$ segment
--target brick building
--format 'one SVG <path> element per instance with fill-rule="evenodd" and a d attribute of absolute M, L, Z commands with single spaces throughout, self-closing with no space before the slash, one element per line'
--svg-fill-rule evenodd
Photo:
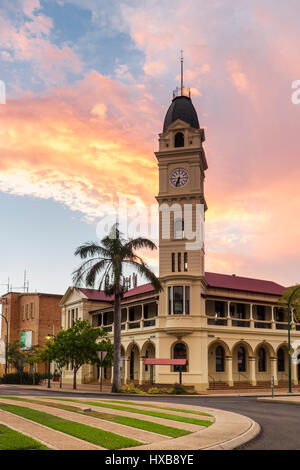
<path fill-rule="evenodd" d="M 8 320 L 8 342 L 11 343 L 17 340 L 26 342 L 26 347 L 33 345 L 37 345 L 44 346 L 46 342 L 46 338 L 47 334 L 52 334 L 56 335 L 61 329 L 61 310 L 59 304 L 62 298 L 62 295 L 39 293 L 23 293 L 9 292 L 2 297 L 2 313 Z M 2 319 L 1 326 L 1 339 L 5 342 L 6 330 L 6 322 Z M 38 368 L 39 372 L 46 372 L 46 364 L 40 364 Z M 0 364 L 0 375 L 4 370 L 4 365 Z"/>

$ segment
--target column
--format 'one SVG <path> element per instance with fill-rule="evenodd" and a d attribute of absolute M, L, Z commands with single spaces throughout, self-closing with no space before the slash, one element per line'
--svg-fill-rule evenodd
<path fill-rule="evenodd" d="M 227 326 L 230 327 L 232 326 L 232 321 L 230 313 L 230 301 L 228 301 L 227 304 Z"/>
<path fill-rule="evenodd" d="M 139 384 L 143 384 L 145 380 L 145 370 L 144 361 L 144 357 L 140 357 L 139 372 Z"/>
<path fill-rule="evenodd" d="M 278 384 L 278 372 L 277 361 L 277 357 L 270 357 L 271 374 L 271 378 L 273 375 L 274 379 L 274 385 L 277 386 Z"/>
<path fill-rule="evenodd" d="M 226 376 L 226 382 L 228 386 L 232 386 L 234 385 L 233 378 L 233 365 L 232 356 L 226 356 L 225 360 L 226 362 L 225 368 Z"/>
<path fill-rule="evenodd" d="M 256 381 L 256 361 L 255 357 L 249 357 L 249 379 L 250 383 L 252 386 L 256 386 L 257 382 Z"/>
<path fill-rule="evenodd" d="M 294 385 L 298 385 L 298 364 L 292 360 L 291 363 L 292 382 Z"/>
<path fill-rule="evenodd" d="M 250 327 L 253 328 L 254 328 L 254 324 L 253 313 L 253 304 L 250 304 Z"/>
<path fill-rule="evenodd" d="M 129 372 L 129 368 L 128 365 L 129 361 L 128 359 L 124 359 L 123 361 L 124 373 L 124 384 L 126 384 L 127 383 L 129 378 L 128 376 Z"/>
<path fill-rule="evenodd" d="M 275 330 L 276 328 L 276 324 L 274 312 L 274 306 L 271 306 L 271 319 L 272 325 L 271 323 L 271 328 Z"/>

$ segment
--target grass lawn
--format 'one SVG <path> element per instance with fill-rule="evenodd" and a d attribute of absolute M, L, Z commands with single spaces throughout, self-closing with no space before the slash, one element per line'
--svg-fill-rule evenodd
<path fill-rule="evenodd" d="M 164 407 L 159 406 L 151 404 L 144 402 L 145 403 L 137 402 L 124 401 L 114 400 L 103 400 L 106 402 L 114 403 L 119 404 L 134 405 L 144 407 L 148 407 L 157 409 L 170 411 L 179 412 L 196 415 L 211 417 L 213 417 L 213 415 L 203 412 L 195 411 L 191 410 L 174 408 Z"/>
<path fill-rule="evenodd" d="M 7 397 L 8 399 L 38 404 L 65 410 L 67 411 L 76 412 L 76 413 L 97 418 L 140 429 L 163 435 L 174 438 L 179 437 L 190 434 L 192 432 L 160 424 L 150 421 L 141 420 L 139 419 L 116 415 L 92 410 L 91 412 L 83 412 L 78 408 L 74 406 L 66 404 L 58 404 L 56 403 L 38 400 L 33 400 L 24 398 L 16 397 Z M 80 402 L 73 400 L 73 402 L 80 403 Z"/>
<path fill-rule="evenodd" d="M 50 450 L 49 448 L 35 440 L 27 436 L 9 428 L 1 424 L 0 425 L 0 450 Z"/>
<path fill-rule="evenodd" d="M 0 402 L 0 409 L 17 415 L 51 428 L 92 443 L 111 450 L 119 449 L 141 445 L 142 443 L 127 437 L 121 436 L 117 434 L 99 429 L 91 426 L 71 421 L 43 412 L 20 406 L 5 404 Z"/>
<path fill-rule="evenodd" d="M 174 421 L 187 423 L 207 427 L 214 423 L 210 422 L 212 421 L 197 419 L 199 418 L 194 418 L 182 416 L 169 414 L 161 412 L 145 410 L 141 410 L 136 408 L 127 406 L 115 405 L 108 403 L 104 403 L 88 401 L 81 401 L 82 404 L 117 410 L 131 412 L 144 415 L 161 418 Z M 68 400 L 74 402 L 77 400 Z"/>

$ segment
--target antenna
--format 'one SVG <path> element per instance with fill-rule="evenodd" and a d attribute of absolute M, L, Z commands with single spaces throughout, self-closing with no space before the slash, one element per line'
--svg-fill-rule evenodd
<path fill-rule="evenodd" d="M 181 64 L 181 97 L 183 94 L 183 63 L 184 59 L 183 54 L 183 50 L 181 50 L 181 60 L 180 58 Z"/>

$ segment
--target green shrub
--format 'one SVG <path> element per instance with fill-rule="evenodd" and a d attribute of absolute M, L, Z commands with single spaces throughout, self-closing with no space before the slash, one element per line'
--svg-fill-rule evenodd
<path fill-rule="evenodd" d="M 187 394 L 188 392 L 185 387 L 181 384 L 175 383 L 173 386 L 173 387 L 169 393 L 174 394 Z"/>
<path fill-rule="evenodd" d="M 149 394 L 158 394 L 162 392 L 163 394 L 162 390 L 164 389 L 160 390 L 159 388 L 155 387 L 151 387 L 148 391 Z"/>
<path fill-rule="evenodd" d="M 146 393 L 143 390 L 137 387 L 135 387 L 132 385 L 127 384 L 122 386 L 121 385 L 120 391 L 123 393 L 143 394 Z"/>
<path fill-rule="evenodd" d="M 18 384 L 29 385 L 33 385 L 33 374 L 25 372 L 21 373 L 12 373 L 4 374 L 2 378 L 1 379 L 1 383 L 4 384 Z M 42 374 L 36 373 L 35 374 L 35 379 L 34 381 L 35 385 L 39 385 L 43 379 L 43 378 Z"/>

